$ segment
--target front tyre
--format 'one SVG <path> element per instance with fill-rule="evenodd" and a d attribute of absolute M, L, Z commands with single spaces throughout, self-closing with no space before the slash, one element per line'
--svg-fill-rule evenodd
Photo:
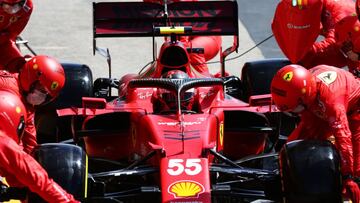
<path fill-rule="evenodd" d="M 34 157 L 43 167 L 47 172 L 49 176 L 65 190 L 73 195 L 77 199 L 84 199 L 87 195 L 87 156 L 82 148 L 74 145 L 66 144 L 52 143 L 40 145 L 34 149 Z M 40 202 L 36 196 L 32 194 L 29 197 L 29 202 Z"/>
<path fill-rule="evenodd" d="M 285 202 L 288 203 L 321 203 L 325 202 L 330 203 L 338 203 L 342 202 L 341 193 L 341 183 L 340 158 L 338 153 L 332 143 L 327 141 L 309 140 L 296 140 L 285 145 L 280 152 L 280 171 Z"/>

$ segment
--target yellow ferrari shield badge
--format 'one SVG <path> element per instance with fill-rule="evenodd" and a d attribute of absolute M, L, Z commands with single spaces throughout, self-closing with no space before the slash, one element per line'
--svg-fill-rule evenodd
<path fill-rule="evenodd" d="M 293 76 L 293 72 L 291 71 L 289 72 L 287 72 L 283 77 L 284 80 L 288 82 L 290 82 L 292 80 Z"/>

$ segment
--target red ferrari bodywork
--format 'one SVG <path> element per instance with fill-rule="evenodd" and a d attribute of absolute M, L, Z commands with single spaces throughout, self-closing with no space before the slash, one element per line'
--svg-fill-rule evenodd
<path fill-rule="evenodd" d="M 146 163 L 159 168 L 158 181 L 162 194 L 162 202 L 196 201 L 203 202 L 211 202 L 209 169 L 214 157 L 206 150 L 213 149 L 219 152 L 223 152 L 226 156 L 233 157 L 238 159 L 248 155 L 258 154 L 263 152 L 267 135 L 263 133 L 226 131 L 224 127 L 225 123 L 224 112 L 229 111 L 247 111 L 257 113 L 266 112 L 274 110 L 271 105 L 259 106 L 252 106 L 237 99 L 225 97 L 222 85 L 218 83 L 210 87 L 198 87 L 197 91 L 200 108 L 197 113 L 170 113 L 162 114 L 158 112 L 153 112 L 152 94 L 156 91 L 156 88 L 129 88 L 127 100 L 116 99 L 107 103 L 97 98 L 83 98 L 84 106 L 88 108 L 60 110 L 60 115 L 78 114 L 87 115 L 82 129 L 92 135 L 84 138 L 87 154 L 91 157 L 99 157 L 114 160 L 126 160 L 130 163 L 144 158 L 154 150 L 157 154 Z M 91 126 L 98 122 L 97 117 L 105 115 L 114 116 L 113 124 L 126 122 L 130 124 L 127 129 L 115 132 L 104 132 L 94 135 Z M 129 121 L 115 120 L 117 114 L 126 114 Z M 139 79 L 143 80 L 153 80 L 151 79 Z"/>
<path fill-rule="evenodd" d="M 169 203 L 182 202 L 197 202 L 208 203 L 212 200 L 210 169 L 211 165 L 215 163 L 215 155 L 209 152 L 213 150 L 235 160 L 250 155 L 254 155 L 263 152 L 268 133 L 256 131 L 241 131 L 241 124 L 235 120 L 242 116 L 232 117 L 229 112 L 241 113 L 246 112 L 258 114 L 275 110 L 271 103 L 270 95 L 266 95 L 250 98 L 250 104 L 225 94 L 223 80 L 218 78 L 197 78 L 189 66 L 189 60 L 185 61 L 178 68 L 188 74 L 191 78 L 183 79 L 164 79 L 159 77 L 167 70 L 166 60 L 169 56 L 164 54 L 167 50 L 177 49 L 188 58 L 186 50 L 178 41 L 165 42 L 160 51 L 159 65 L 153 67 L 149 77 L 141 79 L 129 79 L 125 89 L 126 98 L 117 98 L 106 103 L 105 99 L 93 98 L 83 98 L 83 108 L 64 109 L 59 111 L 60 116 L 73 115 L 81 115 L 86 117 L 82 127 L 81 134 L 84 138 L 86 151 L 89 157 L 98 157 L 116 161 L 123 160 L 127 163 L 136 163 L 140 162 L 157 168 L 158 172 L 153 177 L 161 192 L 161 201 Z M 169 15 L 173 22 L 182 22 L 186 19 L 191 19 L 194 34 L 201 34 L 206 32 L 211 35 L 234 34 L 237 40 L 237 5 L 235 1 L 177 2 L 169 5 Z M 145 19 L 151 16 L 152 23 L 160 21 L 153 16 L 162 9 L 161 4 L 127 2 L 123 3 L 112 3 L 94 4 L 95 22 L 94 37 L 119 36 L 126 36 L 130 33 L 140 36 L 147 36 L 153 33 L 153 24 L 143 26 L 142 30 L 137 29 L 136 19 L 140 16 Z M 177 97 L 177 105 L 180 101 L 179 95 L 190 89 L 194 89 L 194 94 L 196 109 L 181 109 L 180 104 L 175 110 L 167 112 L 158 112 L 155 107 L 159 88 L 174 92 Z M 116 18 L 125 18 L 129 20 L 115 26 Z M 237 48 L 236 39 L 233 48 L 228 50 L 228 54 Z M 181 16 L 191 11 L 197 15 Z M 143 9 L 133 10 L 138 3 Z M 120 12 L 108 13 L 109 10 L 124 11 L 125 13 Z M 135 27 L 128 27 L 130 21 L 136 25 Z M 204 23 L 192 22 L 198 20 Z M 180 11 L 184 8 L 186 12 Z"/>

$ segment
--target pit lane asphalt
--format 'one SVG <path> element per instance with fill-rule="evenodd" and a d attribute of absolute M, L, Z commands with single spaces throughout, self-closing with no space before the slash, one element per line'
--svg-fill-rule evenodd
<path fill-rule="evenodd" d="M 98 77 L 108 77 L 108 69 L 106 60 L 98 54 L 94 56 L 92 53 L 92 1 L 88 0 L 63 0 L 59 1 L 51 0 L 34 0 L 34 11 L 28 24 L 21 36 L 25 39 L 29 41 L 29 45 L 39 54 L 49 55 L 57 58 L 62 61 L 88 64 L 92 70 L 94 79 Z M 272 34 L 271 29 L 271 23 L 276 4 L 279 0 L 238 0 L 239 10 L 239 52 L 231 54 L 228 58 L 232 58 L 242 53 Z M 104 48 L 109 48 L 112 59 L 112 77 L 118 78 L 127 73 L 136 73 L 146 64 L 152 60 L 152 49 L 151 38 L 124 38 L 120 39 L 112 38 L 107 39 L 97 39 L 98 46 Z M 231 73 L 239 76 L 241 68 L 245 62 L 259 59 L 283 56 L 276 43 L 274 37 L 242 57 L 226 62 L 226 69 Z M 223 37 L 223 47 L 228 48 L 232 43 L 232 37 Z M 219 70 L 220 64 L 210 64 L 210 69 L 213 73 Z M 25 48 L 22 48 L 24 54 L 28 53 Z M 218 61 L 219 57 L 215 57 L 212 61 Z M 160 44 L 160 38 L 157 43 Z"/>

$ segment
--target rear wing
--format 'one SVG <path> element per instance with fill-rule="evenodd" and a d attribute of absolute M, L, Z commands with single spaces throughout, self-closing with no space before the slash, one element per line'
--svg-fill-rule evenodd
<path fill-rule="evenodd" d="M 165 34 L 153 32 L 155 27 L 175 26 L 191 26 L 193 31 L 182 35 L 234 35 L 234 45 L 238 46 L 238 8 L 236 0 L 219 0 L 215 1 L 178 2 L 169 4 L 165 6 L 157 3 L 143 2 L 93 2 L 93 48 L 95 51 L 96 43 L 96 38 L 113 37 L 148 37 L 161 36 Z"/>

